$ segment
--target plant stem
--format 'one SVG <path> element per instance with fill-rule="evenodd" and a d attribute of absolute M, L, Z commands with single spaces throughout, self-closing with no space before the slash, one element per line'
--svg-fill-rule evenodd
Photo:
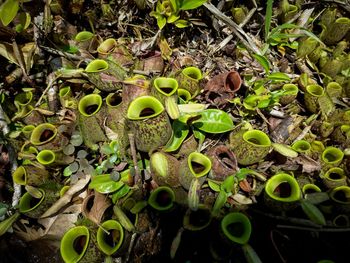
<path fill-rule="evenodd" d="M 6 138 L 6 136 L 10 131 L 10 130 L 6 121 L 6 116 L 1 105 L 0 106 L 0 128 L 4 138 Z M 7 146 L 8 151 L 9 155 L 9 158 L 11 166 L 11 171 L 12 173 L 17 169 L 18 165 L 16 159 L 16 153 L 10 143 L 8 143 Z M 13 182 L 13 186 L 14 192 L 12 198 L 12 205 L 13 207 L 17 205 L 21 196 L 21 186 Z"/>
<path fill-rule="evenodd" d="M 350 232 L 350 228 L 320 228 L 302 227 L 298 226 L 284 225 L 277 225 L 277 228 L 288 229 L 304 231 L 308 231 L 325 232 L 332 232 L 336 233 L 341 232 Z"/>

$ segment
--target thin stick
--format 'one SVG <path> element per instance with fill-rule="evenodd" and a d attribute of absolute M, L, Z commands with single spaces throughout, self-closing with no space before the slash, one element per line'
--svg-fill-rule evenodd
<path fill-rule="evenodd" d="M 302 227 L 298 226 L 284 225 L 277 225 L 277 228 L 288 229 L 298 230 L 303 231 L 307 231 L 324 232 L 332 232 L 336 233 L 341 232 L 350 232 L 350 228 L 316 228 Z"/>
<path fill-rule="evenodd" d="M 37 103 L 35 105 L 36 107 L 40 106 L 41 102 L 46 94 L 49 90 L 54 82 L 61 77 L 59 74 L 58 76 L 49 81 L 48 85 L 47 86 L 43 92 Z"/>
<path fill-rule="evenodd" d="M 302 140 L 311 129 L 312 126 L 310 125 L 308 126 L 306 126 L 298 136 L 293 142 L 293 143 L 299 140 Z"/>
<path fill-rule="evenodd" d="M 315 229 L 319 228 L 323 227 L 322 226 L 313 222 L 309 220 L 292 217 L 279 216 L 267 213 L 254 209 L 250 210 L 255 213 L 259 214 L 263 216 L 278 220 L 280 220 L 294 224 L 307 226 L 312 227 L 316 228 Z"/>
<path fill-rule="evenodd" d="M 128 136 L 130 144 L 130 148 L 132 156 L 133 164 L 134 164 L 135 176 L 134 176 L 135 178 L 129 178 L 131 182 L 132 179 L 131 186 L 134 185 L 135 181 L 137 184 L 141 179 L 140 171 L 138 166 L 137 159 L 137 154 L 136 150 L 134 134 L 133 133 L 129 133 Z M 136 180 L 134 179 L 136 178 Z"/>
<path fill-rule="evenodd" d="M 204 6 L 219 19 L 229 26 L 233 32 L 242 42 L 245 46 L 253 52 L 257 54 L 261 54 L 261 52 L 254 42 L 237 24 L 228 17 L 225 15 L 213 5 L 209 3 L 205 3 Z"/>
<path fill-rule="evenodd" d="M 135 243 L 137 235 L 138 235 L 137 233 L 133 233 L 130 241 L 129 246 L 127 253 L 126 259 L 125 262 L 127 263 L 129 261 L 130 255 Z"/>

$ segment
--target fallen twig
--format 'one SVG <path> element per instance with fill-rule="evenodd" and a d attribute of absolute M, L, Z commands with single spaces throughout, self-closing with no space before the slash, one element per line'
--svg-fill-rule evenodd
<path fill-rule="evenodd" d="M 228 17 L 225 15 L 213 5 L 209 3 L 205 3 L 204 6 L 219 19 L 229 26 L 233 32 L 242 42 L 248 49 L 257 54 L 261 54 L 261 53 L 260 49 L 256 46 L 254 42 L 237 24 Z"/>

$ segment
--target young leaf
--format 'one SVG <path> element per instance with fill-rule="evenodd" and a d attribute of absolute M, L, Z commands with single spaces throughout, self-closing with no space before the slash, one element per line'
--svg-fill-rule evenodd
<path fill-rule="evenodd" d="M 284 73 L 280 72 L 273 72 L 275 73 L 271 73 L 268 77 L 268 79 L 276 81 L 289 81 L 291 80 L 289 76 Z"/>
<path fill-rule="evenodd" d="M 19 9 L 19 1 L 17 0 L 6 0 L 2 5 L 0 8 L 0 19 L 4 26 L 6 26 L 10 24 L 16 16 Z"/>
<path fill-rule="evenodd" d="M 174 23 L 176 27 L 180 28 L 184 28 L 189 26 L 189 22 L 186 20 L 181 19 L 179 20 L 178 20 Z"/>
<path fill-rule="evenodd" d="M 199 145 L 202 145 L 204 141 L 206 136 L 205 133 L 200 130 L 197 129 L 195 128 L 192 130 L 195 138 L 199 140 Z"/>
<path fill-rule="evenodd" d="M 215 182 L 212 180 L 208 179 L 208 184 L 211 189 L 216 192 L 220 192 L 220 185 Z"/>
<path fill-rule="evenodd" d="M 253 56 L 257 61 L 264 69 L 266 74 L 268 74 L 270 70 L 270 65 L 268 59 L 264 56 L 257 54 L 253 54 Z"/>
<path fill-rule="evenodd" d="M 90 189 L 94 189 L 98 192 L 105 194 L 117 191 L 119 189 L 125 184 L 121 181 L 116 182 L 111 179 L 109 174 L 104 174 L 106 175 L 98 175 L 92 178 L 92 180 L 89 186 Z"/>
<path fill-rule="evenodd" d="M 267 39 L 269 34 L 271 23 L 272 13 L 273 9 L 272 11 L 273 0 L 268 0 L 267 3 L 266 9 L 265 22 L 265 42 Z"/>
<path fill-rule="evenodd" d="M 181 4 L 179 9 L 182 10 L 188 10 L 195 9 L 199 7 L 208 1 L 206 0 L 183 0 Z"/>
<path fill-rule="evenodd" d="M 128 185 L 124 184 L 119 190 L 112 194 L 112 201 L 114 205 L 120 198 L 121 198 L 127 195 L 131 189 L 130 188 Z"/>
<path fill-rule="evenodd" d="M 201 113 L 201 118 L 192 122 L 192 125 L 196 128 L 202 131 L 209 133 L 223 133 L 232 130 L 234 127 L 233 122 L 229 115 L 225 112 L 221 110 L 215 109 L 209 109 L 202 112 Z"/>
<path fill-rule="evenodd" d="M 317 224 L 324 225 L 326 225 L 326 221 L 324 216 L 322 213 L 316 206 L 305 200 L 302 200 L 301 203 L 302 210 L 303 210 L 305 214 L 309 217 L 310 220 Z"/>
<path fill-rule="evenodd" d="M 227 200 L 227 193 L 225 191 L 221 190 L 218 195 L 215 201 L 212 212 L 213 216 L 217 216 L 219 214 L 220 210 L 225 204 Z"/>
<path fill-rule="evenodd" d="M 228 176 L 221 185 L 220 189 L 226 192 L 226 193 L 230 193 L 231 192 L 234 185 L 235 179 L 234 181 L 234 176 L 232 175 L 230 176 Z"/>

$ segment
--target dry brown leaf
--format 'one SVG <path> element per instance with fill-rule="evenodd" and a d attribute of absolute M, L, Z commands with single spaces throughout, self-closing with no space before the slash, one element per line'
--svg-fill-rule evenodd
<path fill-rule="evenodd" d="M 84 216 L 88 218 L 92 221 L 97 224 L 100 224 L 102 220 L 104 214 L 106 210 L 111 204 L 110 199 L 105 195 L 98 192 L 94 192 L 94 193 L 86 197 L 83 202 L 82 207 L 82 211 Z M 91 208 L 88 206 L 90 205 L 92 200 L 93 200 L 93 204 Z"/>
<path fill-rule="evenodd" d="M 292 161 L 298 164 L 302 165 L 302 172 L 305 173 L 311 173 L 322 170 L 321 169 L 321 167 L 320 163 L 307 156 L 303 155 L 299 155 L 297 158 L 293 158 Z"/>
<path fill-rule="evenodd" d="M 89 175 L 85 175 L 85 178 L 78 179 L 77 183 L 76 183 L 69 188 L 65 194 L 48 209 L 41 217 L 42 218 L 53 216 L 56 213 L 66 205 L 70 202 L 74 194 L 82 190 L 89 183 L 91 176 Z"/>

